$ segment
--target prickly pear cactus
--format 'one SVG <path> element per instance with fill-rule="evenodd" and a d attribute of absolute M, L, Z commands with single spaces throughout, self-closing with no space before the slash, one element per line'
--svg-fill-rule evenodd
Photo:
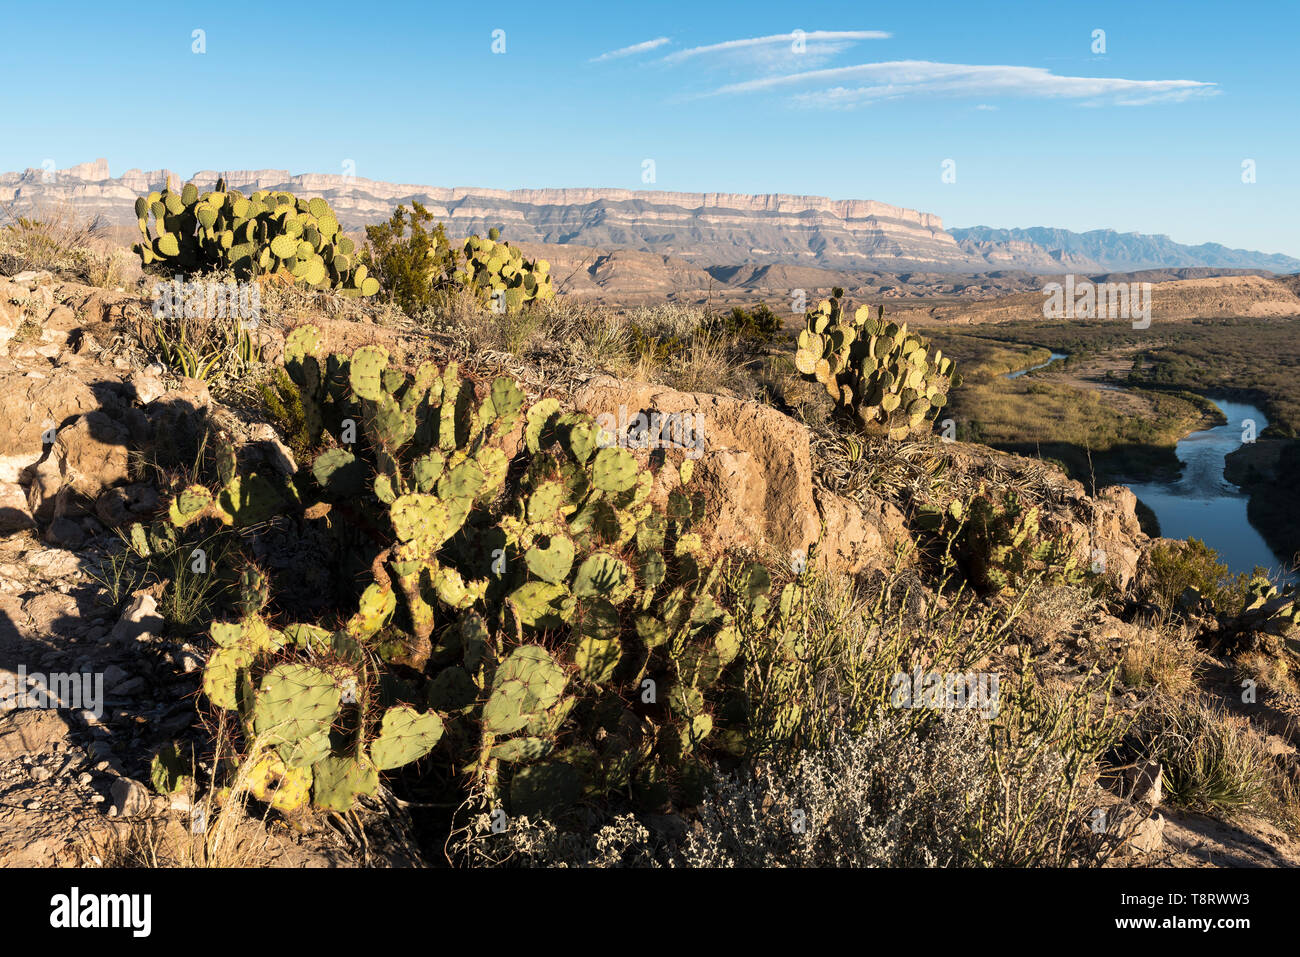
<path fill-rule="evenodd" d="M 514 314 L 530 303 L 555 298 L 547 260 L 526 260 L 520 250 L 499 239 L 499 231 L 493 227 L 486 239 L 472 234 L 463 245 L 464 259 L 452 277 L 455 281 L 474 292 L 484 306 L 498 313 Z"/>
<path fill-rule="evenodd" d="M 741 598 L 725 598 L 722 557 L 707 552 L 695 527 L 706 503 L 692 487 L 692 463 L 677 449 L 654 471 L 647 456 L 617 446 L 589 415 L 564 411 L 554 398 L 528 403 L 520 385 L 507 377 L 484 384 L 462 377 L 455 363 L 401 368 L 377 345 L 327 355 L 318 329 L 303 325 L 287 335 L 284 368 L 298 387 L 321 450 L 290 484 L 261 483 L 252 475 L 231 475 L 217 492 L 195 485 L 177 495 L 168 513 L 175 525 L 244 525 L 246 517 L 265 522 L 268 507 L 310 519 L 338 509 L 344 525 L 365 529 L 368 574 L 328 623 L 272 627 L 261 617 L 266 592 L 250 572 L 240 620 L 215 623 L 203 690 L 212 706 L 239 715 L 258 762 L 259 786 L 274 806 L 289 811 L 308 798 L 315 807 L 343 811 L 379 786 L 379 773 L 418 762 L 437 747 L 459 788 L 475 788 L 516 809 L 547 809 L 580 797 L 619 790 L 655 808 L 679 794 L 714 752 L 743 750 L 747 736 L 743 707 L 724 717 L 720 705 L 740 692 L 729 683 L 746 634 L 775 628 L 797 663 L 799 652 L 792 624 L 801 589 L 788 585 L 769 614 L 770 575 L 749 565 Z M 778 718 L 790 729 L 800 716 L 793 670 L 789 705 Z"/>
<path fill-rule="evenodd" d="M 301 199 L 290 193 L 259 190 L 247 197 L 218 180 L 215 189 L 201 194 L 193 184 L 187 184 L 178 194 L 167 188 L 136 199 L 135 210 L 142 239 L 132 247 L 146 267 L 155 265 L 164 272 L 189 274 L 218 269 L 230 269 L 242 279 L 268 275 L 315 289 L 333 289 L 345 296 L 371 296 L 379 291 L 379 284 L 356 259 L 357 251 L 354 241 L 344 236 L 337 218 L 327 202 L 321 198 Z"/>
<path fill-rule="evenodd" d="M 834 295 L 807 313 L 806 328 L 799 333 L 794 363 L 805 379 L 819 382 L 835 402 L 837 413 L 868 431 L 884 433 L 897 440 L 925 428 L 946 402 L 947 391 L 956 384 L 953 361 L 939 350 L 931 351 L 927 340 L 883 318 L 883 308 L 860 307 L 852 317 L 845 316 L 840 298 L 842 291 L 836 288 Z"/>
<path fill-rule="evenodd" d="M 294 625 L 279 632 L 256 615 L 237 622 L 214 623 L 210 632 L 216 647 L 204 670 L 204 691 L 215 708 L 239 714 L 250 747 L 244 758 L 249 789 L 253 796 L 284 812 L 295 812 L 310 802 L 320 809 L 345 811 L 359 798 L 376 793 L 379 771 L 397 768 L 424 758 L 441 741 L 444 719 L 436 712 L 402 704 L 388 708 L 376 722 L 365 715 L 367 697 L 358 694 L 365 669 L 342 664 L 340 651 L 347 632 L 332 634 L 313 625 Z M 296 650 L 322 664 L 282 660 Z M 338 734 L 340 726 L 355 728 L 351 733 Z"/>
<path fill-rule="evenodd" d="M 1284 636 L 1300 625 L 1300 601 L 1296 601 L 1296 587 L 1287 585 L 1281 592 L 1268 578 L 1254 577 L 1248 585 L 1248 599 L 1239 619 L 1251 622 L 1260 629 Z"/>
<path fill-rule="evenodd" d="M 1077 543 L 1064 536 L 1052 535 L 1042 528 L 1040 510 L 1037 506 L 1026 506 L 1014 492 L 996 494 L 982 487 L 966 503 L 955 499 L 943 508 L 922 508 L 918 515 L 918 526 L 942 536 L 953 542 L 953 554 L 963 567 L 967 576 L 980 591 L 995 594 L 1010 588 L 1020 588 L 1035 576 L 1062 583 L 1079 584 L 1087 578 L 1087 569 L 1079 563 Z"/>

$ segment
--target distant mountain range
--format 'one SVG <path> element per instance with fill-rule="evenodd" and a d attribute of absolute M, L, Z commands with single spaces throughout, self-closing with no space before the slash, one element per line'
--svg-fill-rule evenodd
<path fill-rule="evenodd" d="M 951 228 L 947 230 L 962 247 L 973 251 L 983 246 L 1002 247 L 1017 243 L 1025 243 L 1047 251 L 1080 271 L 1112 271 L 1119 272 L 1187 267 L 1210 267 L 1228 269 L 1261 269 L 1279 273 L 1300 272 L 1300 260 L 1289 256 L 1230 248 L 1213 242 L 1193 246 L 1177 243 L 1167 236 L 1117 232 L 1107 228 L 1080 233 L 1058 228 L 1038 227 L 1008 229 L 978 226 L 969 228 Z"/>
<path fill-rule="evenodd" d="M 134 224 L 133 202 L 139 194 L 188 181 L 209 189 L 221 175 L 230 187 L 242 190 L 281 189 L 328 199 L 348 230 L 385 220 L 396 205 L 420 201 L 457 237 L 499 226 L 508 240 L 651 253 L 707 267 L 778 265 L 889 272 L 983 273 L 1008 269 L 1040 274 L 1089 273 L 1192 267 L 1228 270 L 1300 271 L 1300 260 L 1285 256 L 1230 249 L 1217 244 L 1180 245 L 1165 237 L 1099 230 L 1080 234 L 1052 228 L 996 229 L 985 227 L 945 230 L 939 216 L 870 200 L 838 200 L 809 196 L 588 189 L 505 190 L 396 184 L 336 174 L 291 174 L 284 170 L 201 171 L 186 180 L 170 172 L 133 169 L 114 179 L 103 159 L 58 171 L 32 169 L 0 175 L 0 202 L 18 214 L 70 204 L 84 214 L 98 214 L 118 226 Z"/>

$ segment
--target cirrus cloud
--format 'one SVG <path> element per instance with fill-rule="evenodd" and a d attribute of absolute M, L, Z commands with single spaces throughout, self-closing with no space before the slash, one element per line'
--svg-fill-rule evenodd
<path fill-rule="evenodd" d="M 706 67 L 744 67 L 762 69 L 790 69 L 797 65 L 807 68 L 820 65 L 864 40 L 892 38 L 890 33 L 876 30 L 827 31 L 821 30 L 799 31 L 788 33 L 737 39 L 698 46 L 676 51 L 663 57 L 660 62 L 671 67 L 689 62 L 702 64 Z"/>
<path fill-rule="evenodd" d="M 862 64 L 763 77 L 725 85 L 700 96 L 722 96 L 820 86 L 824 88 L 791 93 L 795 105 L 847 109 L 887 99 L 926 95 L 1041 98 L 1066 98 L 1133 106 L 1179 101 L 1220 92 L 1215 83 L 1185 79 L 1141 80 L 1112 77 L 1083 77 L 1056 75 L 1046 68 L 1008 65 L 974 65 L 911 60 Z M 862 85 L 845 85 L 855 81 Z"/>
<path fill-rule="evenodd" d="M 654 39 L 635 44 L 608 52 L 593 58 L 588 62 L 600 62 L 620 58 L 650 51 L 658 48 L 670 42 L 670 37 L 659 37 Z"/>

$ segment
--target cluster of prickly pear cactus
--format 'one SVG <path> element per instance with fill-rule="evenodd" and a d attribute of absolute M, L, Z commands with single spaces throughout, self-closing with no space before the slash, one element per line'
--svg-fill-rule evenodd
<path fill-rule="evenodd" d="M 268 578 L 264 572 L 255 565 L 249 564 L 241 571 L 239 583 L 239 593 L 236 605 L 242 615 L 247 616 L 260 613 L 270 599 Z"/>
<path fill-rule="evenodd" d="M 883 308 L 859 307 L 851 318 L 845 315 L 840 299 L 843 290 L 836 289 L 833 296 L 807 313 L 806 328 L 799 333 L 794 364 L 806 379 L 821 383 L 836 404 L 837 412 L 866 430 L 886 433 L 898 440 L 923 428 L 946 402 L 947 391 L 956 383 L 952 360 L 936 350 L 931 354 L 928 341 L 883 317 Z"/>
<path fill-rule="evenodd" d="M 347 354 L 326 354 L 318 329 L 306 325 L 289 333 L 283 354 L 286 371 L 298 387 L 317 453 L 295 480 L 267 491 L 256 475 L 220 475 L 221 489 L 193 486 L 176 495 L 169 509 L 175 524 L 263 522 L 274 508 L 362 529 L 377 551 L 366 554 L 369 577 L 333 631 L 306 624 L 276 630 L 256 614 L 212 628 L 216 649 L 205 672 L 205 692 L 218 708 L 237 708 L 255 697 L 259 661 L 307 664 L 343 682 L 324 662 L 341 661 L 356 700 L 366 701 L 403 686 L 399 701 L 421 701 L 445 723 L 448 761 L 475 786 L 522 812 L 545 810 L 589 794 L 628 791 L 656 807 L 695 777 L 706 754 L 744 747 L 743 718 L 721 716 L 729 669 L 741 651 L 741 627 L 785 631 L 792 595 L 782 592 L 780 612 L 768 615 L 769 576 L 760 566 L 749 566 L 742 600 L 726 599 L 721 564 L 693 528 L 706 504 L 692 489 L 694 462 L 673 449 L 657 467 L 614 443 L 587 414 L 564 411 L 553 397 L 527 404 L 523 390 L 509 378 L 481 384 L 461 377 L 455 364 L 398 368 L 382 348 L 367 345 Z M 294 722 L 294 735 L 257 773 L 301 796 L 309 780 L 313 802 L 329 807 L 374 786 L 372 770 L 405 763 L 409 735 L 420 728 L 434 741 L 434 717 L 402 716 L 353 722 L 351 757 L 320 754 L 319 724 Z M 385 681 L 352 662 L 379 664 Z M 248 608 L 263 595 L 250 580 Z M 798 719 L 793 692 L 787 724 Z M 321 700 L 333 701 L 318 674 Z"/>
<path fill-rule="evenodd" d="M 138 198 L 134 206 L 143 239 L 133 247 L 144 265 L 187 274 L 214 269 L 232 269 L 241 279 L 269 274 L 316 289 L 335 289 L 345 296 L 371 296 L 379 291 L 379 284 L 356 259 L 355 243 L 343 235 L 337 218 L 324 198 L 300 199 L 287 192 L 257 191 L 247 197 L 218 180 L 215 189 L 201 194 L 192 182 L 176 193 L 169 188 Z"/>
<path fill-rule="evenodd" d="M 947 536 L 953 543 L 954 557 L 962 563 L 967 575 L 978 589 L 987 593 L 997 593 L 1009 588 L 1019 588 L 1036 575 L 1063 583 L 1080 583 L 1085 577 L 1085 569 L 1079 564 L 1075 544 L 1049 534 L 1041 526 L 1038 506 L 1026 507 L 1014 492 L 997 495 L 982 488 L 965 504 L 955 499 L 944 508 L 922 508 L 918 516 L 919 527 Z"/>
<path fill-rule="evenodd" d="M 456 282 L 474 291 L 484 305 L 499 313 L 517 314 L 528 303 L 553 299 L 555 294 L 546 260 L 527 261 L 518 249 L 499 239 L 499 231 L 493 227 L 486 239 L 473 235 L 466 240 L 463 248 L 464 260 L 452 276 Z"/>

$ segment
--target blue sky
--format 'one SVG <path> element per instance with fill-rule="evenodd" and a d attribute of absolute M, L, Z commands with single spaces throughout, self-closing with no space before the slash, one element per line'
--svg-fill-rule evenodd
<path fill-rule="evenodd" d="M 341 172 L 350 159 L 358 176 L 399 182 L 507 188 L 596 186 L 694 191 L 777 192 L 872 199 L 940 214 L 947 225 L 1110 227 L 1300 256 L 1300 3 L 1290 0 L 1251 2 L 1074 2 L 724 3 L 350 3 L 310 2 L 306 5 L 55 2 L 7 6 L 0 44 L 0 169 L 70 165 L 104 155 L 115 176 L 128 168 L 285 168 L 295 172 Z M 1255 161 L 1255 183 L 1241 182 L 1245 160 Z M 194 30 L 204 30 L 206 53 L 193 53 Z M 1094 53 L 1093 30 L 1105 30 L 1105 53 Z M 492 53 L 495 30 L 504 31 L 505 53 Z M 655 182 L 642 182 L 646 159 L 654 161 Z M 944 160 L 952 160 L 955 182 L 943 182 Z"/>

